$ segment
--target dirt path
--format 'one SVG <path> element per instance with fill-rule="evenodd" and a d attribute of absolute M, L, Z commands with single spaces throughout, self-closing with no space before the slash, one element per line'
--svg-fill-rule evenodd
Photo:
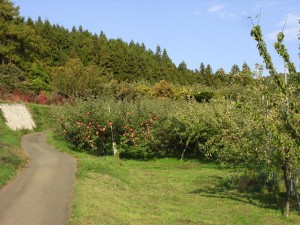
<path fill-rule="evenodd" d="M 28 165 L 17 178 L 0 190 L 0 225 L 63 225 L 67 224 L 70 211 L 70 203 L 72 196 L 72 191 L 75 179 L 75 159 L 63 153 L 57 151 L 46 143 L 45 138 L 45 132 L 26 135 L 22 138 L 21 145 L 27 152 L 30 159 Z"/>

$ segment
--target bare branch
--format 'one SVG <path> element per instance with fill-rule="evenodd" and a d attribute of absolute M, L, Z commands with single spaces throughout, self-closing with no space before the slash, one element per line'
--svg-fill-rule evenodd
<path fill-rule="evenodd" d="M 258 15 L 258 19 L 257 24 L 258 25 L 260 21 L 261 12 L 261 8 L 260 6 L 260 11 Z"/>
<path fill-rule="evenodd" d="M 250 19 L 251 22 L 253 27 L 254 27 L 254 24 L 251 16 L 250 16 L 246 18 L 249 19 Z"/>
<path fill-rule="evenodd" d="M 287 23 L 288 16 L 288 12 L 286 18 L 284 25 L 282 29 L 282 34 Z"/>

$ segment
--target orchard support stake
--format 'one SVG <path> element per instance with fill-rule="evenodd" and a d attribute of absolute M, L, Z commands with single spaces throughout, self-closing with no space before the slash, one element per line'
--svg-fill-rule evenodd
<path fill-rule="evenodd" d="M 112 122 L 110 121 L 109 120 L 109 125 L 111 130 L 112 142 L 112 146 L 114 155 L 117 155 L 118 153 L 117 145 L 115 141 L 113 130 Z M 109 114 L 111 113 L 111 109 L 110 106 L 108 106 Z"/>

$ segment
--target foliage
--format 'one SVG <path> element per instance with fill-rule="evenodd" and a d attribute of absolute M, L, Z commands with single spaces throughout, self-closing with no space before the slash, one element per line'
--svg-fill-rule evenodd
<path fill-rule="evenodd" d="M 163 80 L 171 85 L 190 85 L 195 83 L 215 87 L 231 82 L 229 76 L 215 76 L 210 65 L 201 63 L 199 72 L 188 69 L 184 61 L 177 66 L 172 61 L 168 55 L 167 50 L 157 46 L 156 52 L 146 48 L 144 44 L 131 41 L 128 44 L 121 39 L 108 39 L 102 30 L 99 35 L 93 34 L 81 26 L 73 28 L 69 30 L 57 24 L 51 24 L 47 18 L 44 22 L 40 17 L 34 22 L 30 17 L 26 20 L 19 15 L 19 8 L 15 7 L 13 3 L 7 0 L 3 0 L 0 23 L 3 30 L 0 35 L 1 36 L 0 57 L 0 64 L 14 63 L 24 73 L 23 85 L 15 89 L 18 91 L 23 91 L 23 87 L 29 88 L 28 92 L 33 92 L 36 96 L 42 91 L 49 92 L 73 98 L 78 96 L 83 97 L 103 93 L 104 84 L 114 80 L 121 82 L 136 82 L 145 81 L 155 85 Z M 169 96 L 173 93 L 163 93 Z M 240 83 L 239 79 L 233 82 Z M 7 91 L 12 91 L 9 86 Z"/>
<path fill-rule="evenodd" d="M 174 89 L 171 84 L 163 80 L 160 81 L 153 86 L 153 95 L 155 95 L 157 97 L 172 97 L 174 94 Z"/>
<path fill-rule="evenodd" d="M 57 133 L 63 138 L 73 144 L 74 148 L 80 148 L 93 154 L 111 154 L 112 135 L 111 130 L 113 131 L 113 136 L 121 151 L 121 157 L 137 157 L 141 158 L 156 157 L 178 157 L 182 156 L 193 157 L 205 157 L 207 150 L 206 144 L 224 127 L 216 119 L 214 111 L 216 107 L 223 108 L 224 104 L 228 104 L 228 100 L 221 98 L 200 104 L 192 100 L 188 101 L 184 100 L 150 99 L 140 97 L 131 102 L 118 102 L 113 99 L 96 97 L 96 99 L 91 99 L 83 101 L 78 101 L 71 105 L 57 106 L 59 122 L 57 129 Z"/>
<path fill-rule="evenodd" d="M 208 102 L 213 98 L 214 94 L 214 92 L 204 91 L 202 92 L 198 92 L 200 93 L 194 94 L 194 96 L 195 100 L 200 103 L 203 102 Z"/>
<path fill-rule="evenodd" d="M 67 140 L 71 142 L 75 147 L 83 149 L 93 154 L 111 154 L 112 134 L 122 149 L 125 151 L 129 149 L 133 150 L 142 148 L 150 139 L 150 128 L 153 122 L 157 120 L 154 114 L 151 114 L 151 110 L 148 108 L 142 110 L 145 105 L 133 104 L 124 102 L 121 104 L 116 102 L 112 99 L 91 99 L 84 102 L 80 101 L 75 103 L 75 105 L 65 106 L 63 108 L 57 107 L 61 110 L 57 117 L 60 118 L 60 126 L 57 131 Z M 147 149 L 143 149 L 145 155 Z"/>
<path fill-rule="evenodd" d="M 234 64 L 231 69 L 230 74 L 234 75 L 240 73 L 240 69 L 238 65 Z"/>
<path fill-rule="evenodd" d="M 11 63 L 7 64 L 0 64 L 0 90 L 3 92 L 9 92 L 26 90 L 26 88 L 25 75 L 23 71 L 15 65 Z"/>
<path fill-rule="evenodd" d="M 272 123 L 267 129 L 270 137 L 268 141 L 272 141 L 272 148 L 276 155 L 271 158 L 275 163 L 271 164 L 282 171 L 286 189 L 286 216 L 288 216 L 293 186 L 296 191 L 295 195 L 299 206 L 300 204 L 295 181 L 297 175 L 296 171 L 299 171 L 299 146 L 300 142 L 299 129 L 299 114 L 294 106 L 300 101 L 298 95 L 300 80 L 299 75 L 296 71 L 294 64 L 290 60 L 290 58 L 286 48 L 282 43 L 284 38 L 283 32 L 279 32 L 277 36 L 277 42 L 273 43 L 278 54 L 283 58 L 284 62 L 288 69 L 289 75 L 294 82 L 287 83 L 277 72 L 274 66 L 270 55 L 267 50 L 266 45 L 262 37 L 261 29 L 259 25 L 252 27 L 251 36 L 258 42 L 257 46 L 260 54 L 263 58 L 267 68 L 272 76 L 277 85 L 279 91 L 271 96 L 270 101 L 275 104 L 271 111 L 267 113 L 267 117 L 271 119 Z M 299 209 L 298 208 L 300 214 L 300 207 Z"/>
<path fill-rule="evenodd" d="M 26 107 L 29 109 L 34 121 L 36 126 L 34 130 L 35 131 L 41 131 L 52 130 L 56 121 L 56 119 L 54 116 L 53 107 L 48 105 L 33 103 L 26 103 Z"/>
<path fill-rule="evenodd" d="M 51 89 L 50 82 L 50 78 L 49 73 L 45 71 L 45 70 L 42 66 L 37 64 L 38 63 L 33 63 L 29 69 L 27 70 L 28 82 L 30 86 L 30 90 L 32 91 L 36 94 L 38 94 L 44 91 L 50 91 Z"/>

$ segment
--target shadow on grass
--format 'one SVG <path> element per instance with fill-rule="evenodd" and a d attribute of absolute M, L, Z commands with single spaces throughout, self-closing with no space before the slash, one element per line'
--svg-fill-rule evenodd
<path fill-rule="evenodd" d="M 219 176 L 215 176 L 216 185 L 213 187 L 206 187 L 197 189 L 193 191 L 189 192 L 189 194 L 195 194 L 206 197 L 213 198 L 223 199 L 227 199 L 253 205 L 258 207 L 279 210 L 283 215 L 285 204 L 285 193 L 282 192 L 275 194 L 270 193 L 261 191 L 262 192 L 252 191 L 240 191 L 235 187 L 229 187 L 225 179 Z"/>

